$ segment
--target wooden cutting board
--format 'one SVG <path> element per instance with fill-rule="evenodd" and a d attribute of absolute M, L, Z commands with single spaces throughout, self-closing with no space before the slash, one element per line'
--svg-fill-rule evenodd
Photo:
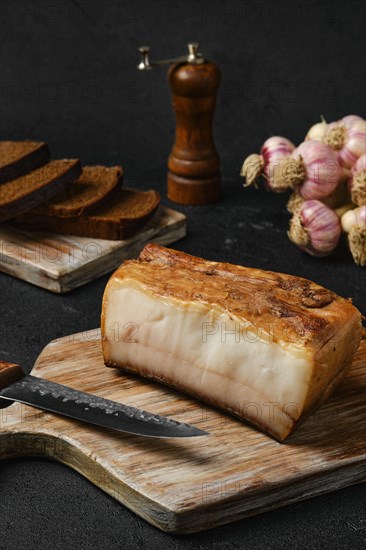
<path fill-rule="evenodd" d="M 127 240 L 114 241 L 22 230 L 13 227 L 9 224 L 0 224 L 0 270 L 6 273 L 56 293 L 65 293 L 117 268 L 127 258 L 136 257 L 146 243 L 151 241 L 163 245 L 168 245 L 178 240 L 186 235 L 186 217 L 181 213 L 161 205 L 152 219 L 139 233 Z"/>
<path fill-rule="evenodd" d="M 349 375 L 335 396 L 301 426 L 285 444 L 280 444 L 229 416 L 171 389 L 104 366 L 101 351 L 99 330 L 69 336 L 52 342 L 40 354 L 33 370 L 33 374 L 89 392 L 194 424 L 210 432 L 210 437 L 165 440 L 127 435 L 95 427 L 16 403 L 0 411 L 0 458 L 34 455 L 48 457 L 70 466 L 150 523 L 167 532 L 188 533 L 203 530 L 366 480 L 366 339 L 362 341 Z"/>

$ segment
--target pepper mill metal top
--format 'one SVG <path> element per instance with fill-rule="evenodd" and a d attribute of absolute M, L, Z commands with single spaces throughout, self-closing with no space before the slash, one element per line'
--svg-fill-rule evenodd
<path fill-rule="evenodd" d="M 139 51 L 141 55 L 141 60 L 137 68 L 140 70 L 150 70 L 154 67 L 162 65 L 166 65 L 178 63 L 182 63 L 201 64 L 205 62 L 205 60 L 200 52 L 198 52 L 199 44 L 195 42 L 188 44 L 188 54 L 185 56 L 181 56 L 176 58 L 164 60 L 159 60 L 152 63 L 149 58 L 150 52 L 150 46 L 143 46 L 139 47 Z"/>
<path fill-rule="evenodd" d="M 149 70 L 162 65 L 171 65 L 168 71 L 168 80 L 170 84 L 173 96 L 173 106 L 176 116 L 176 129 L 175 142 L 168 160 L 168 198 L 179 204 L 205 204 L 217 201 L 220 196 L 221 180 L 219 168 L 219 159 L 214 142 L 212 130 L 212 123 L 216 101 L 216 96 L 220 81 L 220 71 L 215 64 L 205 59 L 199 51 L 199 43 L 189 43 L 188 48 L 188 54 L 180 57 L 150 62 L 150 48 L 146 46 L 140 46 L 141 61 L 137 67 L 140 70 Z"/>

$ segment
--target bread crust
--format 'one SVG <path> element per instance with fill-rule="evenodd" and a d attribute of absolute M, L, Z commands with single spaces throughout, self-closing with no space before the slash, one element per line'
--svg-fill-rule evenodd
<path fill-rule="evenodd" d="M 24 213 L 39 205 L 53 197 L 58 193 L 63 191 L 81 174 L 81 168 L 79 160 L 74 159 L 72 160 L 56 160 L 20 178 L 5 183 L 0 189 L 0 221 L 6 221 Z M 25 180 L 30 181 L 29 185 L 22 187 Z"/>
<path fill-rule="evenodd" d="M 47 144 L 43 142 L 23 141 L 25 142 L 2 141 L 0 144 L 0 184 L 4 183 L 22 176 L 30 172 L 47 163 L 50 159 L 50 152 Z"/>
<path fill-rule="evenodd" d="M 70 185 L 65 192 L 57 196 L 50 201 L 36 208 L 31 214 L 42 216 L 72 217 L 86 215 L 94 212 L 108 203 L 116 197 L 121 185 L 123 177 L 123 170 L 121 166 L 105 167 L 107 166 L 84 166 L 81 176 Z"/>
<path fill-rule="evenodd" d="M 160 196 L 158 192 L 154 190 L 144 192 L 125 188 L 127 189 L 120 189 L 113 200 L 113 205 L 108 204 L 97 209 L 90 214 L 69 216 L 59 216 L 45 215 L 35 210 L 27 212 L 25 215 L 16 217 L 15 224 L 26 229 L 36 230 L 94 238 L 109 240 L 121 240 L 130 238 L 148 222 L 155 213 L 160 203 Z M 139 211 L 134 213 L 125 208 L 121 209 L 121 215 L 114 213 L 113 216 L 109 214 L 110 208 L 118 209 L 119 200 L 123 201 L 130 198 L 135 199 L 140 203 Z M 146 198 L 149 198 L 149 204 L 146 204 Z"/>

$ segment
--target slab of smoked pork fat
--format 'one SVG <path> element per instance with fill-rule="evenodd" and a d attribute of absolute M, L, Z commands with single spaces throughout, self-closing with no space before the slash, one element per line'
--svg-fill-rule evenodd
<path fill-rule="evenodd" d="M 351 302 L 320 286 L 303 278 L 229 264 L 209 261 L 153 244 L 147 244 L 137 260 L 126 260 L 110 278 L 103 297 L 102 320 L 103 354 L 106 366 L 118 367 L 158 381 L 183 391 L 237 416 L 281 442 L 313 411 L 330 396 L 336 386 L 345 376 L 361 337 L 361 315 Z"/>

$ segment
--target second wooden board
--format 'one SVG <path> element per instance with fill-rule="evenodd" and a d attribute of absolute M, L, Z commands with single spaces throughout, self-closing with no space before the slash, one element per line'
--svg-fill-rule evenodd
<path fill-rule="evenodd" d="M 146 243 L 151 241 L 163 245 L 168 245 L 178 240 L 186 235 L 186 217 L 180 212 L 161 206 L 152 219 L 139 233 L 127 240 L 115 241 L 29 231 L 18 229 L 8 224 L 1 224 L 0 229 L 0 271 L 14 276 L 18 278 L 56 293 L 65 293 L 117 268 L 125 259 L 137 256 Z"/>
<path fill-rule="evenodd" d="M 366 340 L 362 341 L 347 378 L 333 397 L 307 420 L 285 443 L 281 444 L 227 415 L 167 387 L 104 366 L 99 331 L 92 331 L 59 339 L 46 346 L 36 363 L 32 374 L 81 390 L 196 425 L 212 434 L 205 437 L 168 440 L 135 436 L 100 428 L 15 403 L 0 411 L 0 458 L 32 455 L 45 456 L 67 464 L 149 522 L 165 531 L 183 533 L 199 531 L 334 490 L 366 479 Z"/>

